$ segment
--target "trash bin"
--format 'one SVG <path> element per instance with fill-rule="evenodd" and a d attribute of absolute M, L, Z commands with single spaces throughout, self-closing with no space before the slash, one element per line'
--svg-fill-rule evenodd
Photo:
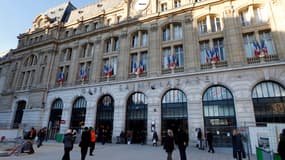
<path fill-rule="evenodd" d="M 274 153 L 274 160 L 281 160 L 281 158 L 279 154 L 278 153 Z"/>
<path fill-rule="evenodd" d="M 64 135 L 60 133 L 57 133 L 55 137 L 56 142 L 63 142 L 63 137 Z"/>
<path fill-rule="evenodd" d="M 257 160 L 263 160 L 262 151 L 262 149 L 257 147 L 256 148 L 256 152 Z"/>
<path fill-rule="evenodd" d="M 256 147 L 256 152 L 257 160 L 278 160 L 280 159 L 275 159 L 275 156 L 272 151 L 269 151 L 262 148 Z"/>

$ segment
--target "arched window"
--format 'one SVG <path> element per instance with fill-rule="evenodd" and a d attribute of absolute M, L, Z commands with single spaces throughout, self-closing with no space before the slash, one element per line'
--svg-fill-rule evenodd
<path fill-rule="evenodd" d="M 285 91 L 284 87 L 279 84 L 275 82 L 269 81 L 265 81 L 260 83 L 255 86 L 252 92 L 252 99 L 254 107 L 255 117 L 257 125 L 262 125 L 265 123 L 284 123 L 285 121 Z"/>
<path fill-rule="evenodd" d="M 236 120 L 234 106 L 234 100 L 232 95 L 230 91 L 226 88 L 222 86 L 216 85 L 218 86 L 213 86 L 207 89 L 204 94 L 203 97 L 203 107 L 204 119 L 205 131 L 208 130 L 214 133 L 214 143 L 218 146 L 231 146 L 231 139 L 229 135 L 231 134 L 232 129 L 236 127 Z"/>
<path fill-rule="evenodd" d="M 98 131 L 98 141 L 101 141 L 102 139 L 102 133 L 104 129 L 106 133 L 106 140 L 107 142 L 111 142 L 112 138 L 113 125 L 114 113 L 114 102 L 113 98 L 109 95 L 104 95 L 99 101 L 97 106 L 96 123 L 96 128 Z"/>
<path fill-rule="evenodd" d="M 80 97 L 76 99 L 73 105 L 72 110 L 71 120 L 70 124 L 70 128 L 80 129 L 81 127 L 85 125 L 85 120 L 86 110 L 87 102 L 84 97 Z"/>
<path fill-rule="evenodd" d="M 62 115 L 63 103 L 61 99 L 56 99 L 53 103 L 51 109 L 51 111 L 49 121 L 48 128 L 50 131 L 49 135 L 47 136 L 51 139 L 55 139 L 56 134 L 59 132 L 60 128 L 61 119 Z"/>
<path fill-rule="evenodd" d="M 133 93 L 128 99 L 127 103 L 126 120 L 126 133 L 132 133 L 133 136 L 132 143 L 145 143 L 147 130 L 147 109 L 146 96 L 142 93 L 136 92 L 138 93 Z M 143 138 L 142 136 L 143 134 Z"/>
<path fill-rule="evenodd" d="M 187 103 L 187 99 L 185 93 L 180 90 L 176 89 L 172 89 L 168 91 L 167 91 L 163 97 L 161 103 L 161 114 L 162 124 L 161 128 L 162 138 L 166 137 L 166 133 L 167 129 L 172 129 L 175 134 L 179 128 L 185 131 L 186 132 L 188 132 L 188 121 L 187 123 L 188 118 Z"/>

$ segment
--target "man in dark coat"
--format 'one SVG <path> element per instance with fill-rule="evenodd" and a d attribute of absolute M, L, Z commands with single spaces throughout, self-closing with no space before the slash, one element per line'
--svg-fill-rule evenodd
<path fill-rule="evenodd" d="M 188 137 L 188 133 L 187 135 L 185 131 L 184 131 L 179 128 L 178 127 L 178 131 L 175 139 L 176 141 L 176 145 L 177 143 L 180 154 L 180 159 L 183 160 L 187 160 L 186 155 L 186 148 L 188 145 L 189 138 Z"/>
<path fill-rule="evenodd" d="M 172 160 L 172 153 L 174 149 L 174 138 L 172 130 L 169 129 L 167 132 L 167 135 L 165 139 L 164 140 L 164 145 L 163 147 L 167 153 L 167 160 Z"/>
<path fill-rule="evenodd" d="M 279 156 L 280 154 L 281 160 L 285 160 L 285 129 L 283 129 L 281 135 L 280 136 L 280 140 L 278 144 L 278 149 L 277 149 Z"/>
<path fill-rule="evenodd" d="M 233 158 L 234 158 L 238 160 L 242 160 L 242 158 L 246 158 L 245 152 L 242 141 L 242 135 L 240 134 L 238 129 L 234 129 L 233 132 L 232 140 L 233 148 Z"/>
<path fill-rule="evenodd" d="M 85 160 L 86 155 L 88 151 L 88 148 L 90 145 L 91 138 L 90 133 L 88 127 L 85 127 L 83 130 L 80 143 L 79 144 L 80 148 L 81 146 L 81 160 Z"/>
<path fill-rule="evenodd" d="M 74 143 L 73 139 L 72 130 L 70 129 L 69 128 L 64 136 L 63 142 L 64 144 L 64 154 L 62 158 L 62 160 L 70 160 L 70 151 L 72 150 L 73 146 L 73 141 Z"/>
<path fill-rule="evenodd" d="M 210 130 L 207 130 L 206 138 L 209 146 L 209 148 L 208 152 L 210 152 L 214 153 L 213 144 L 213 135 Z"/>

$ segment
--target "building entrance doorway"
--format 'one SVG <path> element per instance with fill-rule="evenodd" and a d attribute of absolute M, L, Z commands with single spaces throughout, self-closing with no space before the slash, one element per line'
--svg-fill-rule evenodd
<path fill-rule="evenodd" d="M 167 92 L 166 93 L 163 97 L 161 107 L 162 105 L 162 112 L 161 116 L 162 120 L 161 132 L 162 142 L 163 144 L 164 138 L 165 138 L 167 134 L 167 130 L 170 129 L 173 131 L 174 135 L 175 136 L 179 128 L 188 134 L 188 115 L 187 106 L 186 95 L 181 91 L 176 89 L 172 89 Z"/>
<path fill-rule="evenodd" d="M 146 98 L 144 94 L 142 93 L 133 93 L 129 98 L 127 102 L 126 122 L 126 130 L 127 142 L 130 143 L 139 143 L 143 144 L 146 142 L 147 132 L 147 109 Z"/>
<path fill-rule="evenodd" d="M 97 141 L 102 142 L 102 141 L 110 143 L 112 142 L 113 123 L 114 109 L 114 102 L 113 98 L 109 95 L 104 95 L 99 101 L 97 106 L 96 123 L 95 122 L 96 126 L 95 127 L 97 135 L 98 135 L 97 140 Z"/>

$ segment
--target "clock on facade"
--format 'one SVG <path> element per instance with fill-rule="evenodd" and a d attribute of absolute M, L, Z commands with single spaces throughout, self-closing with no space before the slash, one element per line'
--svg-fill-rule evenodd
<path fill-rule="evenodd" d="M 132 8 L 136 11 L 143 11 L 144 10 L 148 7 L 149 3 L 150 0 L 133 0 L 132 4 Z"/>

